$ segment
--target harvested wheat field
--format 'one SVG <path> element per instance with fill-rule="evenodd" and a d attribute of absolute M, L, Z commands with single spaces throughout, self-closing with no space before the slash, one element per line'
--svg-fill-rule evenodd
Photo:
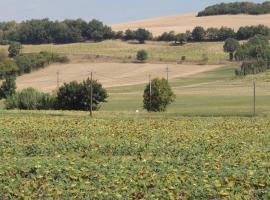
<path fill-rule="evenodd" d="M 41 70 L 36 71 L 29 74 L 24 75 L 17 78 L 17 85 L 19 90 L 25 88 L 29 87 L 33 87 L 42 91 L 47 92 L 51 92 L 56 89 L 57 85 L 57 72 L 59 72 L 59 81 L 60 85 L 66 82 L 69 82 L 74 80 L 81 81 L 85 79 L 90 76 L 90 72 L 93 71 L 93 78 L 100 81 L 105 87 L 124 86 L 139 84 L 148 82 L 149 73 L 153 77 L 166 77 L 166 64 L 149 64 L 127 63 L 104 63 L 74 62 L 67 64 L 54 64 L 47 67 Z M 170 70 L 170 78 L 184 77 L 211 70 L 221 67 L 218 65 L 179 65 L 175 64 L 168 66 Z"/>
<path fill-rule="evenodd" d="M 156 18 L 145 20 L 130 22 L 129 23 L 117 24 L 112 26 L 113 30 L 118 31 L 124 31 L 130 29 L 145 28 L 152 32 L 155 36 L 164 33 L 162 32 L 174 31 L 178 33 L 184 32 L 188 30 L 192 30 L 196 26 L 202 26 L 205 28 L 214 27 L 219 28 L 223 26 L 234 28 L 236 30 L 242 26 L 247 26 L 263 24 L 263 25 L 270 26 L 270 14 L 262 15 L 221 15 L 217 16 L 197 17 L 195 13 L 189 13 L 191 14 L 186 14 L 174 16 L 169 16 Z"/>

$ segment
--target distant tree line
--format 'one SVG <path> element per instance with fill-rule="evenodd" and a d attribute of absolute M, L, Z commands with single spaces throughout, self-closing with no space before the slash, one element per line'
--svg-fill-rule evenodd
<path fill-rule="evenodd" d="M 34 19 L 32 20 L 24 21 L 20 23 L 12 22 L 4 22 L 0 23 L 0 39 L 2 44 L 8 43 L 10 41 L 15 41 L 19 42 L 23 44 L 35 44 L 58 43 L 62 44 L 65 43 L 71 43 L 80 42 L 88 40 L 100 41 L 116 37 L 115 34 L 110 27 L 105 25 L 101 22 L 97 20 L 93 20 L 89 22 L 87 22 L 81 19 L 74 20 L 54 21 L 50 21 L 49 19 L 45 19 L 39 20 Z"/>
<path fill-rule="evenodd" d="M 225 27 L 217 28 L 213 28 L 203 29 L 205 28 L 199 26 L 194 28 L 192 31 L 188 31 L 185 33 L 176 34 L 173 31 L 164 33 L 158 37 L 157 38 L 158 41 L 173 41 L 177 43 L 183 44 L 190 41 L 190 42 L 203 41 L 224 41 L 229 38 L 234 38 L 238 40 L 245 40 L 250 38 L 256 35 L 263 35 L 269 37 L 270 35 L 270 28 L 266 26 L 262 25 L 259 25 L 255 26 L 248 26 L 240 27 L 236 33 L 232 28 Z"/>
<path fill-rule="evenodd" d="M 224 41 L 228 38 L 234 38 L 240 40 L 244 40 L 259 34 L 267 36 L 270 34 L 270 28 L 262 25 L 254 26 L 249 26 L 241 27 L 236 33 L 233 29 L 226 27 L 205 29 L 199 26 L 194 28 L 192 31 L 186 31 L 185 33 L 175 34 L 173 31 L 168 33 L 166 32 L 157 37 L 153 37 L 152 33 L 145 29 L 140 28 L 136 30 L 131 30 L 129 29 L 124 32 L 122 31 L 115 32 L 110 27 L 95 19 L 89 22 L 87 22 L 81 19 L 74 20 L 54 21 L 50 21 L 49 19 L 35 20 L 24 21 L 20 23 L 12 22 L 4 22 L 0 23 L 0 44 L 4 45 L 9 44 L 12 42 L 18 42 L 22 44 L 40 44 L 53 43 L 60 44 L 81 42 L 88 41 L 93 41 L 97 42 L 109 39 L 120 39 L 125 41 L 136 40 L 140 43 L 144 43 L 146 40 L 169 41 L 173 41 L 178 44 L 183 44 L 189 41 Z"/>
<path fill-rule="evenodd" d="M 225 3 L 217 4 L 210 6 L 206 8 L 202 11 L 197 14 L 198 17 L 205 16 L 217 15 L 236 14 L 248 14 L 253 15 L 266 14 L 270 13 L 270 1 L 267 1 L 263 3 L 242 2 Z"/>
<path fill-rule="evenodd" d="M 144 43 L 145 40 L 150 40 L 153 38 L 151 33 L 144 29 L 139 29 L 134 31 L 128 30 L 125 33 L 121 31 L 117 32 L 112 31 L 111 27 L 103 24 L 102 22 L 95 19 L 89 22 L 87 22 L 81 19 L 74 20 L 54 21 L 50 21 L 49 19 L 45 19 L 39 20 L 34 19 L 32 20 L 24 21 L 20 23 L 12 22 L 4 22 L 0 23 L 0 44 L 8 44 L 11 42 L 19 42 L 23 44 L 40 44 L 53 43 L 60 44 L 81 42 L 89 40 L 98 42 L 109 39 L 137 40 L 141 43 Z"/>

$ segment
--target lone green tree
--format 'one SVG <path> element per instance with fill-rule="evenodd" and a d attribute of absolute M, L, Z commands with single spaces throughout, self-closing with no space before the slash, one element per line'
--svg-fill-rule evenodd
<path fill-rule="evenodd" d="M 58 106 L 57 104 L 58 109 L 67 110 L 82 110 L 87 111 L 90 109 L 91 95 L 91 81 L 92 80 L 88 79 L 79 84 L 77 81 L 74 81 L 69 83 L 65 83 L 64 85 L 60 87 L 56 97 L 57 101 Z M 93 110 L 98 110 L 100 107 L 100 103 L 105 102 L 108 96 L 107 91 L 103 88 L 101 84 L 95 80 L 92 81 L 93 95 L 93 104 L 92 106 Z"/>
<path fill-rule="evenodd" d="M 239 41 L 235 39 L 231 38 L 228 38 L 228 40 L 227 38 L 223 47 L 224 51 L 229 53 L 229 56 L 231 61 L 233 60 L 235 51 L 240 47 Z"/>
<path fill-rule="evenodd" d="M 5 99 L 10 96 L 14 95 L 16 92 L 16 78 L 13 76 L 7 76 L 5 80 L 2 84 L 0 88 L 0 99 Z"/>
<path fill-rule="evenodd" d="M 147 51 L 143 50 L 141 50 L 137 52 L 137 60 L 141 62 L 145 62 L 148 58 L 148 54 Z"/>
<path fill-rule="evenodd" d="M 9 54 L 9 57 L 13 58 L 14 57 L 15 57 L 20 54 L 20 53 L 22 49 L 22 45 L 20 43 L 16 42 L 12 42 L 9 46 L 8 50 Z"/>
<path fill-rule="evenodd" d="M 163 78 L 162 79 L 156 78 L 152 80 L 151 81 L 151 87 L 149 82 L 144 91 L 143 100 L 144 109 L 145 109 L 150 112 L 162 112 L 166 111 L 167 106 L 171 104 L 175 99 L 176 97 L 171 88 L 167 80 Z"/>

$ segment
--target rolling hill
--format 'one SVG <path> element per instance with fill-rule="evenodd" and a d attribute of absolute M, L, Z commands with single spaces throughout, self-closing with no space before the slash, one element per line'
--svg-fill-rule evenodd
<path fill-rule="evenodd" d="M 200 17 L 196 17 L 196 13 L 191 13 L 187 14 L 173 16 L 168 16 L 150 19 L 130 22 L 121 24 L 112 25 L 113 30 L 118 31 L 124 31 L 128 29 L 146 28 L 150 31 L 156 36 L 161 34 L 164 32 L 174 31 L 178 33 L 184 32 L 188 30 L 192 30 L 196 26 L 202 26 L 206 28 L 215 27 L 219 28 L 223 26 L 229 27 L 237 29 L 241 26 L 247 26 L 263 24 L 263 25 L 270 26 L 270 20 L 270 14 L 262 15 L 241 15 L 243 14 L 237 15 L 224 15 L 214 16 Z"/>

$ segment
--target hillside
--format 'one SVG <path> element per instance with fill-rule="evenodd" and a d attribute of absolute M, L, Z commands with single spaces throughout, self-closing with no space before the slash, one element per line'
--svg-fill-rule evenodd
<path fill-rule="evenodd" d="M 164 32 L 173 31 L 180 33 L 184 32 L 187 30 L 192 30 L 196 26 L 202 26 L 206 28 L 215 27 L 219 28 L 223 26 L 230 27 L 236 29 L 242 26 L 246 26 L 264 24 L 262 25 L 270 26 L 270 20 L 265 20 L 270 18 L 270 14 L 262 15 L 230 15 L 213 16 L 201 17 L 196 17 L 196 13 L 191 13 L 187 14 L 173 16 L 167 16 L 156 18 L 144 20 L 130 22 L 121 24 L 112 25 L 113 30 L 118 31 L 125 31 L 126 29 L 130 29 L 145 28 L 151 31 L 155 35 L 159 35 Z"/>

